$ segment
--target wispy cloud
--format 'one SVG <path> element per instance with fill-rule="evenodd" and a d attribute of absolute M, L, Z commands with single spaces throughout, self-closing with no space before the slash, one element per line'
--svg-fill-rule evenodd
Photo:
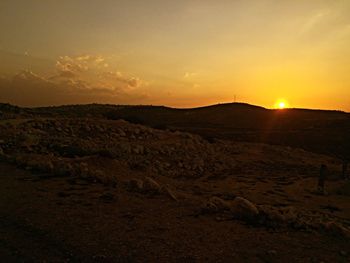
<path fill-rule="evenodd" d="M 193 77 L 194 77 L 198 74 L 195 72 L 185 72 L 184 76 L 182 76 L 186 79 Z"/>
<path fill-rule="evenodd" d="M 304 34 L 308 33 L 314 29 L 319 25 L 329 18 L 330 12 L 329 10 L 322 10 L 310 16 L 305 22 L 300 31 L 300 34 Z"/>

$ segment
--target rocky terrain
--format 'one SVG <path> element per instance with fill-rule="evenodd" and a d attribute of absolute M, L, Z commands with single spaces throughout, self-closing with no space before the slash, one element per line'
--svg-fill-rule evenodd
<path fill-rule="evenodd" d="M 63 116 L 70 118 L 93 118 L 113 120 L 123 119 L 135 124 L 140 124 L 159 129 L 167 129 L 188 132 L 200 135 L 210 142 L 215 138 L 239 142 L 249 142 L 288 146 L 305 150 L 333 156 L 337 158 L 350 158 L 350 114 L 342 111 L 299 109 L 274 110 L 243 103 L 228 103 L 196 108 L 180 109 L 161 106 L 92 104 L 84 105 L 68 105 L 53 107 L 23 108 L 13 105 L 0 103 L 0 119 L 13 118 L 30 118 L 34 116 L 49 118 L 59 118 Z"/>
<path fill-rule="evenodd" d="M 59 261 L 141 262 L 282 262 L 350 262 L 350 181 L 343 180 L 341 173 L 341 161 L 334 157 L 309 152 L 299 148 L 207 138 L 185 132 L 165 129 L 157 129 L 121 120 L 110 120 L 96 116 L 69 116 L 59 113 L 49 117 L 34 112 L 22 114 L 12 108 L 3 114 L 0 123 L 0 167 L 2 197 L 0 214 L 1 246 L 0 253 L 10 261 Z M 324 195 L 316 190 L 320 164 L 326 164 L 329 170 Z"/>

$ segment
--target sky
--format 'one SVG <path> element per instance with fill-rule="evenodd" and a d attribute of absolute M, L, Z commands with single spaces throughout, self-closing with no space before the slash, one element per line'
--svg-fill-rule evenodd
<path fill-rule="evenodd" d="M 344 110 L 350 112 L 350 0 L 208 0 L 93 0 L 0 0 L 0 102 L 7 102 L 23 106 L 36 106 L 87 103 L 140 104 L 165 105 L 175 107 L 193 107 L 226 102 L 244 102 L 271 108 L 282 100 L 290 107 Z"/>

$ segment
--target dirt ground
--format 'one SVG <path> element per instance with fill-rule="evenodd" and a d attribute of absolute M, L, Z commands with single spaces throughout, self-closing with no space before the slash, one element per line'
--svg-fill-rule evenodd
<path fill-rule="evenodd" d="M 104 186 L 98 183 L 93 183 L 67 177 L 48 177 L 41 175 L 34 175 L 28 171 L 20 170 L 12 165 L 0 163 L 0 253 L 2 262 L 349 262 L 350 250 L 349 241 L 317 231 L 297 231 L 286 228 L 269 228 L 250 225 L 241 221 L 217 217 L 216 215 L 202 215 L 194 212 L 194 203 L 174 201 L 165 196 L 147 196 L 137 193 L 132 193 L 119 186 Z"/>

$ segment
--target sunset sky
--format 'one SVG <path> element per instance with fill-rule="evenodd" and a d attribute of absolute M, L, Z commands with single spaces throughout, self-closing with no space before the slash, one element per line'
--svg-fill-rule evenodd
<path fill-rule="evenodd" d="M 271 108 L 282 98 L 292 107 L 350 110 L 350 0 L 191 0 L 94 0 L 0 0 L 0 101 L 26 106 L 80 103 L 153 104 L 180 107 L 191 107 L 225 102 L 240 101 Z"/>

